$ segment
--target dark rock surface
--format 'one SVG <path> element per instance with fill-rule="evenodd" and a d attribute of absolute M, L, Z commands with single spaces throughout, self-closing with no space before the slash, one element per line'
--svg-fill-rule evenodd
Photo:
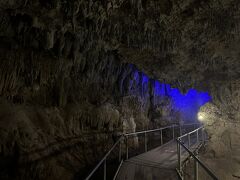
<path fill-rule="evenodd" d="M 154 93 L 154 84 L 156 79 L 179 88 L 184 92 L 191 88 L 195 88 L 210 92 L 214 103 L 226 116 L 228 120 L 238 122 L 240 117 L 239 94 L 240 63 L 239 58 L 239 0 L 163 0 L 159 1 L 151 0 L 111 0 L 107 1 L 95 0 L 0 0 L 0 6 L 0 140 L 0 179 L 70 179 L 85 166 L 94 164 L 113 143 L 111 134 L 115 132 L 127 132 L 161 126 L 181 120 L 178 114 L 171 105 L 171 98 L 158 98 Z M 146 74 L 155 80 L 150 80 L 146 83 Z"/>

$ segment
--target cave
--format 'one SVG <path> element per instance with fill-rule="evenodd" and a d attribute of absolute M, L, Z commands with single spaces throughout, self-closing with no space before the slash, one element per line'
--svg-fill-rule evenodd
<path fill-rule="evenodd" d="M 110 149 L 119 141 L 121 150 L 120 138 L 129 133 L 142 132 L 172 126 L 173 130 L 161 131 L 161 141 L 167 142 L 173 136 L 173 142 L 177 134 L 175 127 L 187 124 L 197 124 L 204 129 L 206 142 L 199 151 L 198 158 L 221 180 L 235 180 L 240 179 L 240 51 L 240 0 L 234 0 L 85 0 L 0 0 L 0 180 L 85 180 Z M 146 139 L 134 136 L 130 143 L 129 157 L 144 153 L 144 142 L 146 147 Z M 119 163 L 117 150 L 108 160 L 106 179 L 112 179 Z M 92 179 L 102 179 L 106 161 L 99 166 Z M 155 149 L 159 144 L 159 138 L 154 142 L 154 132 L 149 137 L 148 148 Z M 145 176 L 140 174 L 135 175 L 136 180 L 146 180 L 162 179 L 152 176 Z M 185 169 L 187 173 L 186 179 L 193 179 L 190 172 L 193 166 L 193 160 L 189 160 L 189 164 Z M 212 179 L 200 170 L 198 180 Z M 177 178 L 164 176 L 164 180 Z M 122 153 L 129 153 L 125 146 Z M 132 147 L 139 147 L 135 152 Z"/>

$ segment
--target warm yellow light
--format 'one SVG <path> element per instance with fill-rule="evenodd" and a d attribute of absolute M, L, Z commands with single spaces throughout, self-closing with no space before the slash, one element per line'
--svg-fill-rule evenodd
<path fill-rule="evenodd" d="M 198 113 L 198 119 L 199 121 L 203 121 L 204 120 L 204 116 L 202 114 Z"/>

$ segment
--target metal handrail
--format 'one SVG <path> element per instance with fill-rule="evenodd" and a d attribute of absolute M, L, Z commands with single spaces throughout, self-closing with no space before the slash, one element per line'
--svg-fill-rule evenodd
<path fill-rule="evenodd" d="M 197 164 L 198 162 L 202 167 L 214 180 L 218 180 L 218 179 L 214 173 L 205 165 L 201 162 L 203 161 L 201 161 L 195 156 L 193 152 L 192 152 L 185 146 L 183 142 L 182 142 L 177 139 L 178 143 L 183 147 L 184 147 L 185 150 L 193 157 L 196 162 L 197 160 Z M 197 179 L 196 176 L 195 179 Z"/>
<path fill-rule="evenodd" d="M 122 135 L 112 147 L 105 155 L 102 159 L 92 171 L 87 177 L 85 180 L 89 180 L 92 176 L 103 163 L 104 163 L 104 172 L 106 171 L 106 160 L 108 156 L 113 150 L 120 142 L 122 138 Z M 104 173 L 104 179 L 106 179 L 106 174 Z"/>
<path fill-rule="evenodd" d="M 200 127 L 190 132 L 183 135 L 179 137 L 178 138 L 178 139 L 182 139 L 183 138 L 196 132 L 203 128 L 204 127 Z"/>
<path fill-rule="evenodd" d="M 181 178 L 183 178 L 182 175 L 182 171 L 181 154 L 181 146 L 189 153 L 190 157 L 193 157 L 195 161 L 194 172 L 194 176 L 195 180 L 198 180 L 198 164 L 200 164 L 203 168 L 214 180 L 218 180 L 218 179 L 211 170 L 202 163 L 190 149 L 191 144 L 190 141 L 190 135 L 194 133 L 198 134 L 197 135 L 197 144 L 199 141 L 199 132 L 201 129 L 202 133 L 202 143 L 204 143 L 206 139 L 204 133 L 204 128 L 203 126 L 181 136 L 176 139 L 177 143 L 178 162 L 178 168 L 177 170 Z M 185 146 L 184 142 L 182 142 L 182 138 L 185 138 L 183 137 L 188 137 L 188 147 Z M 197 151 L 199 150 L 195 151 L 198 153 Z"/>
<path fill-rule="evenodd" d="M 123 135 L 125 139 L 126 149 L 126 159 L 128 159 L 128 154 L 129 156 L 128 149 L 129 149 L 128 144 L 128 140 L 130 136 L 135 136 L 140 134 L 144 134 L 144 142 L 145 152 L 149 151 L 148 150 L 147 134 L 152 132 L 156 132 L 159 131 L 160 133 L 160 145 L 164 144 L 163 143 L 163 130 L 167 129 L 171 129 L 173 130 L 172 132 L 173 140 L 175 137 L 175 127 L 179 127 L 180 126 L 175 124 L 173 125 L 164 127 L 150 130 L 139 131 L 137 132 L 127 133 Z"/>
<path fill-rule="evenodd" d="M 170 125 L 172 126 L 168 126 L 161 128 L 149 130 L 141 131 L 129 133 L 124 134 L 124 136 L 128 136 L 142 134 L 147 133 L 154 132 L 162 130 L 171 128 L 176 127 L 178 127 L 178 125 Z"/>
<path fill-rule="evenodd" d="M 183 126 L 199 125 L 199 123 L 194 123 L 190 124 L 186 124 L 180 125 L 180 126 L 175 124 L 173 125 L 160 128 L 156 129 L 140 131 L 131 133 L 128 133 L 121 135 L 114 145 L 111 148 L 100 161 L 87 177 L 85 180 L 89 180 L 102 164 L 104 163 L 104 180 L 106 180 L 106 161 L 111 152 L 118 146 L 119 143 L 119 162 L 122 162 L 121 142 L 121 139 L 122 141 L 124 137 L 125 138 L 126 150 L 126 159 L 128 159 L 128 137 L 131 136 L 140 134 L 144 134 L 145 136 L 145 152 L 147 152 L 147 133 L 160 131 L 161 137 L 161 146 L 163 143 L 163 137 L 162 132 L 163 130 L 172 128 L 173 130 L 173 140 L 175 137 L 175 133 L 174 128 L 176 127 L 180 127 L 179 129 L 180 131 L 180 136 L 181 134 L 181 127 Z"/>
<path fill-rule="evenodd" d="M 115 180 L 116 179 L 121 167 L 123 163 L 123 161 L 122 159 L 115 174 L 113 180 Z"/>

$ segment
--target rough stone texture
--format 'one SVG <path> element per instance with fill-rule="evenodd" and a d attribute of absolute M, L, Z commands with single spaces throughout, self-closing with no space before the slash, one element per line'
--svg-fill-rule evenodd
<path fill-rule="evenodd" d="M 120 62 L 118 54 L 112 50 L 104 50 L 103 46 L 87 49 L 87 43 L 75 50 L 72 44 L 75 35 L 67 32 L 62 43 L 48 41 L 47 46 L 59 44 L 61 53 L 56 55 L 55 48 L 43 48 L 44 42 L 41 28 L 34 29 L 30 22 L 31 16 L 19 14 L 20 19 L 16 21 L 24 29 L 21 35 L 17 33 L 11 38 L 4 34 L 1 38 L 5 39 L 1 42 L 0 93 L 1 114 L 0 125 L 1 149 L 0 163 L 1 168 L 0 175 L 1 179 L 61 179 L 84 178 L 87 172 L 103 155 L 111 146 L 116 139 L 116 134 L 124 132 L 131 132 L 136 130 L 162 126 L 160 122 L 165 117 L 174 116 L 169 113 L 173 111 L 171 106 L 166 106 L 164 117 L 160 110 L 155 110 L 160 103 L 162 107 L 170 100 L 157 97 L 154 93 L 155 80 L 150 80 L 133 65 Z M 9 19 L 8 23 L 15 23 L 15 16 Z M 35 48 L 31 44 L 39 37 L 34 44 L 43 43 Z M 72 55 L 73 50 L 81 54 L 76 57 Z M 149 109 L 154 115 L 149 116 Z M 18 28 L 16 24 L 11 28 Z M 155 125 L 150 123 L 154 119 Z M 165 121 L 166 124 L 174 122 Z M 47 38 L 52 34 L 47 33 Z"/>
<path fill-rule="evenodd" d="M 92 165 L 107 151 L 114 142 L 118 133 L 134 132 L 137 129 L 145 129 L 149 127 L 158 127 L 176 122 L 170 120 L 175 119 L 170 112 L 174 112 L 173 108 L 166 103 L 172 100 L 168 99 L 164 99 L 154 95 L 154 90 L 155 80 L 144 82 L 145 75 L 137 70 L 133 65 L 125 64 L 121 64 L 113 54 L 108 54 L 99 61 L 94 59 L 90 62 L 86 62 L 84 70 L 82 70 L 82 64 L 76 67 L 72 65 L 65 66 L 71 60 L 67 59 L 46 61 L 41 55 L 35 59 L 28 59 L 25 53 L 19 52 L 18 57 L 14 58 L 9 57 L 7 51 L 1 55 L 7 58 L 2 60 L 4 67 L 1 72 L 4 73 L 1 80 L 2 88 L 2 96 L 0 101 L 1 109 L 0 131 L 1 143 L 1 178 L 6 179 L 62 179 L 83 178 L 85 174 L 84 167 Z M 101 66 L 94 66 L 94 63 L 101 63 Z M 148 116 L 149 110 L 154 115 Z M 158 108 L 160 104 L 165 110 Z M 164 120 L 165 124 L 161 124 L 161 120 Z M 20 64 L 13 66 L 17 61 Z"/>
<path fill-rule="evenodd" d="M 233 122 L 228 129 L 234 128 L 235 122 L 239 121 L 239 74 L 239 0 L 163 0 L 159 1 L 151 0 L 112 0 L 108 1 L 96 0 L 50 0 L 0 0 L 0 81 L 1 111 L 0 115 L 1 159 L 1 177 L 7 179 L 18 175 L 19 179 L 57 179 L 61 177 L 68 179 L 75 175 L 84 165 L 92 163 L 102 155 L 95 152 L 103 152 L 111 145 L 112 140 L 109 135 L 115 131 L 126 132 L 144 128 L 164 125 L 169 122 L 158 121 L 161 119 L 173 119 L 167 102 L 159 102 L 151 91 L 155 87 L 150 83 L 144 84 L 143 74 L 129 64 L 135 64 L 137 68 L 154 78 L 180 88 L 184 92 L 191 87 L 209 91 L 213 97 L 213 101 L 226 117 L 226 122 Z M 20 165 L 26 161 L 30 168 L 19 169 Z M 63 161 L 68 163 L 68 167 L 63 166 Z M 12 174 L 8 169 L 17 169 Z M 100 144 L 86 144 L 94 141 Z M 32 154 L 26 157 L 22 158 L 23 154 Z M 103 148 L 97 151 L 93 147 Z M 60 149 L 64 149 L 68 153 L 63 153 Z M 94 149 L 94 153 L 85 150 Z M 98 137 L 98 141 L 91 140 Z M 222 154 L 216 150 L 215 154 Z M 158 105 L 164 104 L 164 108 Z"/>
<path fill-rule="evenodd" d="M 207 164 L 220 179 L 234 179 L 240 179 L 240 156 L 239 158 L 240 150 L 240 145 L 239 147 L 240 139 L 240 134 L 239 132 L 240 124 L 238 120 L 231 120 L 222 110 L 218 108 L 214 105 L 210 103 L 201 108 L 200 113 L 203 117 L 203 122 L 207 132 L 209 139 L 209 141 L 206 147 L 205 153 L 201 154 L 200 159 Z M 210 177 L 201 171 L 201 175 L 202 179 L 207 179 Z"/>

